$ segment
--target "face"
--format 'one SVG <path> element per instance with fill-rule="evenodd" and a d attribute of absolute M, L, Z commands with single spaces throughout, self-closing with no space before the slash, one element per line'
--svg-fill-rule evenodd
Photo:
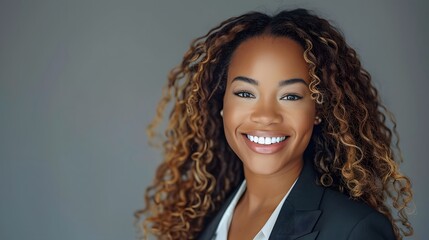
<path fill-rule="evenodd" d="M 227 84 L 224 99 L 223 119 L 226 138 L 230 146 L 243 163 L 245 172 L 264 175 L 270 175 L 280 173 L 285 173 L 294 168 L 302 166 L 304 149 L 308 146 L 315 123 L 316 111 L 315 104 L 308 86 L 310 82 L 308 66 L 303 57 L 304 49 L 296 42 L 288 38 L 280 37 L 261 36 L 249 39 L 239 45 L 232 56 L 227 75 Z"/>

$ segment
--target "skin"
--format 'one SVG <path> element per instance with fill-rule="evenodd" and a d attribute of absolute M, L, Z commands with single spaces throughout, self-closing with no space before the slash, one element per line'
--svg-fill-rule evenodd
<path fill-rule="evenodd" d="M 303 165 L 303 154 L 310 140 L 314 125 L 319 124 L 316 120 L 316 104 L 312 98 L 308 85 L 310 81 L 308 66 L 303 57 L 304 49 L 296 42 L 286 37 L 259 36 L 247 40 L 238 46 L 232 56 L 228 71 L 227 84 L 224 99 L 223 119 L 226 138 L 230 146 L 242 161 L 247 184 L 247 188 L 235 209 L 228 235 L 228 239 L 252 239 L 261 229 L 281 200 L 298 177 Z M 286 137 L 284 141 L 268 145 L 255 143 L 248 139 L 247 134 L 260 137 Z"/>

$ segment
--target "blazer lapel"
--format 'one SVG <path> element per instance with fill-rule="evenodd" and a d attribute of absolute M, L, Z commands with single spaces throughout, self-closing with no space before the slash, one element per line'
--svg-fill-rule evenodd
<path fill-rule="evenodd" d="M 284 203 L 275 224 L 270 236 L 269 240 L 290 240 L 295 239 L 306 240 L 315 239 L 319 232 L 313 232 L 313 229 L 322 212 L 319 208 L 319 204 L 324 192 L 324 188 L 316 185 L 316 177 L 311 162 L 305 161 L 303 169 L 297 182 Z"/>

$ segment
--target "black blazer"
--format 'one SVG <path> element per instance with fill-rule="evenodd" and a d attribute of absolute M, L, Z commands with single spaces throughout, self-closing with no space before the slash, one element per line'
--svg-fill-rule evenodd
<path fill-rule="evenodd" d="M 269 238 L 271 240 L 290 240 L 294 239 L 305 240 L 346 240 L 385 240 L 395 239 L 394 233 L 391 223 L 386 217 L 362 202 L 356 201 L 339 192 L 316 184 L 316 174 L 310 161 L 305 161 L 303 169 L 298 180 L 283 205 Z M 217 227 L 223 215 L 238 189 L 237 189 L 228 198 L 218 212 L 197 239 L 206 240 L 214 239 Z"/>

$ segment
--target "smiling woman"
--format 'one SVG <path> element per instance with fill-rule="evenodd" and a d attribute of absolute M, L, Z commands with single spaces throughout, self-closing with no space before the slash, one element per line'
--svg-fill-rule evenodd
<path fill-rule="evenodd" d="M 263 36 L 247 39 L 234 51 L 228 68 L 226 88 L 223 101 L 223 120 L 226 138 L 229 145 L 242 162 L 246 183 L 246 190 L 236 206 L 229 230 L 229 239 L 251 239 L 256 235 L 268 235 L 260 232 L 276 207 L 293 185 L 300 173 L 304 162 L 303 155 L 311 137 L 314 125 L 319 124 L 316 120 L 316 105 L 307 86 L 311 83 L 308 66 L 303 57 L 304 50 L 297 42 L 285 37 Z M 219 233 L 218 239 L 227 239 L 227 233 L 222 238 Z"/>
<path fill-rule="evenodd" d="M 308 85 L 311 81 L 309 76 L 307 64 L 303 57 L 304 50 L 299 44 L 288 38 L 280 37 L 263 36 L 252 38 L 240 44 L 232 56 L 227 75 L 227 83 L 223 101 L 224 121 L 225 136 L 229 145 L 232 149 L 243 162 L 244 171 L 248 184 L 246 191 L 250 192 L 249 178 L 252 173 L 270 175 L 270 181 L 276 181 L 273 177 L 278 175 L 281 179 L 292 178 L 289 182 L 293 182 L 299 174 L 303 164 L 302 157 L 311 137 L 315 120 L 316 104 L 312 98 Z M 283 191 L 287 191 L 290 187 L 282 186 Z M 276 142 L 267 145 L 274 137 Z"/>
<path fill-rule="evenodd" d="M 342 35 L 325 20 L 303 9 L 283 11 L 274 16 L 253 12 L 227 20 L 204 36 L 195 40 L 185 55 L 181 65 L 172 70 L 164 97 L 159 104 L 158 113 L 149 129 L 149 136 L 155 136 L 154 130 L 163 117 L 162 112 L 171 98 L 175 100 L 166 131 L 164 162 L 158 168 L 154 183 L 146 191 L 146 208 L 136 212 L 137 219 L 147 215 L 141 224 L 145 236 L 152 234 L 162 239 L 393 239 L 412 234 L 413 230 L 408 220 L 405 210 L 412 197 L 410 181 L 397 170 L 401 159 L 399 148 L 393 149 L 395 128 L 390 129 L 387 122 L 391 115 L 380 102 L 377 91 L 371 83 L 370 75 L 362 68 L 354 50 L 346 44 Z M 392 202 L 393 210 L 387 203 Z"/>

